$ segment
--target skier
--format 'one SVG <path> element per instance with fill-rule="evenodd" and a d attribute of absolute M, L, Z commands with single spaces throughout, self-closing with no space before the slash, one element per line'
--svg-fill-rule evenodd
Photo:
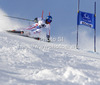
<path fill-rule="evenodd" d="M 31 36 L 31 35 L 34 36 L 35 36 L 35 35 L 40 33 L 42 28 L 46 28 L 46 36 L 48 41 L 50 41 L 50 24 L 52 21 L 52 15 L 51 17 L 50 15 L 45 18 L 47 19 L 39 18 L 35 18 L 34 21 L 35 23 L 24 30 L 23 33 L 24 35 Z"/>

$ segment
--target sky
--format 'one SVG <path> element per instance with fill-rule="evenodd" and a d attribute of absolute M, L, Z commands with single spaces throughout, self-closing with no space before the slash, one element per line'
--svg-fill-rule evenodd
<path fill-rule="evenodd" d="M 62 36 L 63 37 L 67 39 L 71 42 L 76 42 L 76 37 L 77 21 L 77 10 L 78 0 L 0 0 L 0 9 L 2 9 L 7 15 L 12 16 L 26 18 L 30 19 L 34 19 L 36 17 L 41 17 L 42 11 L 43 9 L 44 13 L 44 18 L 49 15 L 49 11 L 50 12 L 52 17 L 53 17 L 53 20 L 51 26 L 51 36 L 56 37 Z M 100 0 L 84 0 L 80 0 L 80 10 L 83 11 L 91 13 L 94 13 L 94 2 L 96 1 L 97 3 L 97 17 L 96 21 L 97 33 L 98 38 L 100 35 L 100 31 L 99 27 L 100 27 L 99 21 L 100 22 L 100 13 L 99 9 L 100 11 L 99 3 L 100 5 Z M 79 31 L 80 35 L 79 35 L 82 40 L 81 36 L 86 35 L 83 37 L 85 37 L 89 36 L 87 37 L 93 38 L 93 29 L 90 28 L 85 26 L 80 26 L 79 29 L 80 27 Z M 22 22 L 29 23 L 29 22 L 19 20 L 19 22 Z M 28 27 L 28 24 L 27 25 Z"/>

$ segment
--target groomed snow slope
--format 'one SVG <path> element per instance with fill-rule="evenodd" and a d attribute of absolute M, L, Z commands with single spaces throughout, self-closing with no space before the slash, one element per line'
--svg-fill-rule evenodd
<path fill-rule="evenodd" d="M 14 35 L 6 32 L 0 32 L 0 85 L 100 85 L 100 54 L 81 50 L 77 50 L 72 46 L 60 44 L 49 43 L 41 41 L 33 40 L 35 39 L 19 36 Z"/>

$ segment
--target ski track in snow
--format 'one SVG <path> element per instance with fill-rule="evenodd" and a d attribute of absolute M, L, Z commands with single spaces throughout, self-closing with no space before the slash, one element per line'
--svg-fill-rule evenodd
<path fill-rule="evenodd" d="M 49 43 L 41 41 L 33 40 L 35 39 L 19 36 L 5 32 L 0 32 L 0 85 L 99 85 L 100 83 L 100 54 L 81 50 L 77 50 L 72 46 L 61 44 Z"/>

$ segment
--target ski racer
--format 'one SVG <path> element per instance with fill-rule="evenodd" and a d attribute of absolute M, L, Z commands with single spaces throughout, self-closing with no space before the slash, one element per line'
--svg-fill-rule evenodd
<path fill-rule="evenodd" d="M 28 36 L 33 35 L 31 36 L 35 36 L 35 35 L 40 33 L 42 28 L 45 28 L 46 30 L 46 36 L 48 41 L 50 41 L 50 24 L 52 21 L 52 15 L 51 17 L 50 15 L 45 18 L 47 19 L 39 18 L 35 18 L 34 21 L 35 23 L 27 28 L 23 30 L 23 34 Z"/>

